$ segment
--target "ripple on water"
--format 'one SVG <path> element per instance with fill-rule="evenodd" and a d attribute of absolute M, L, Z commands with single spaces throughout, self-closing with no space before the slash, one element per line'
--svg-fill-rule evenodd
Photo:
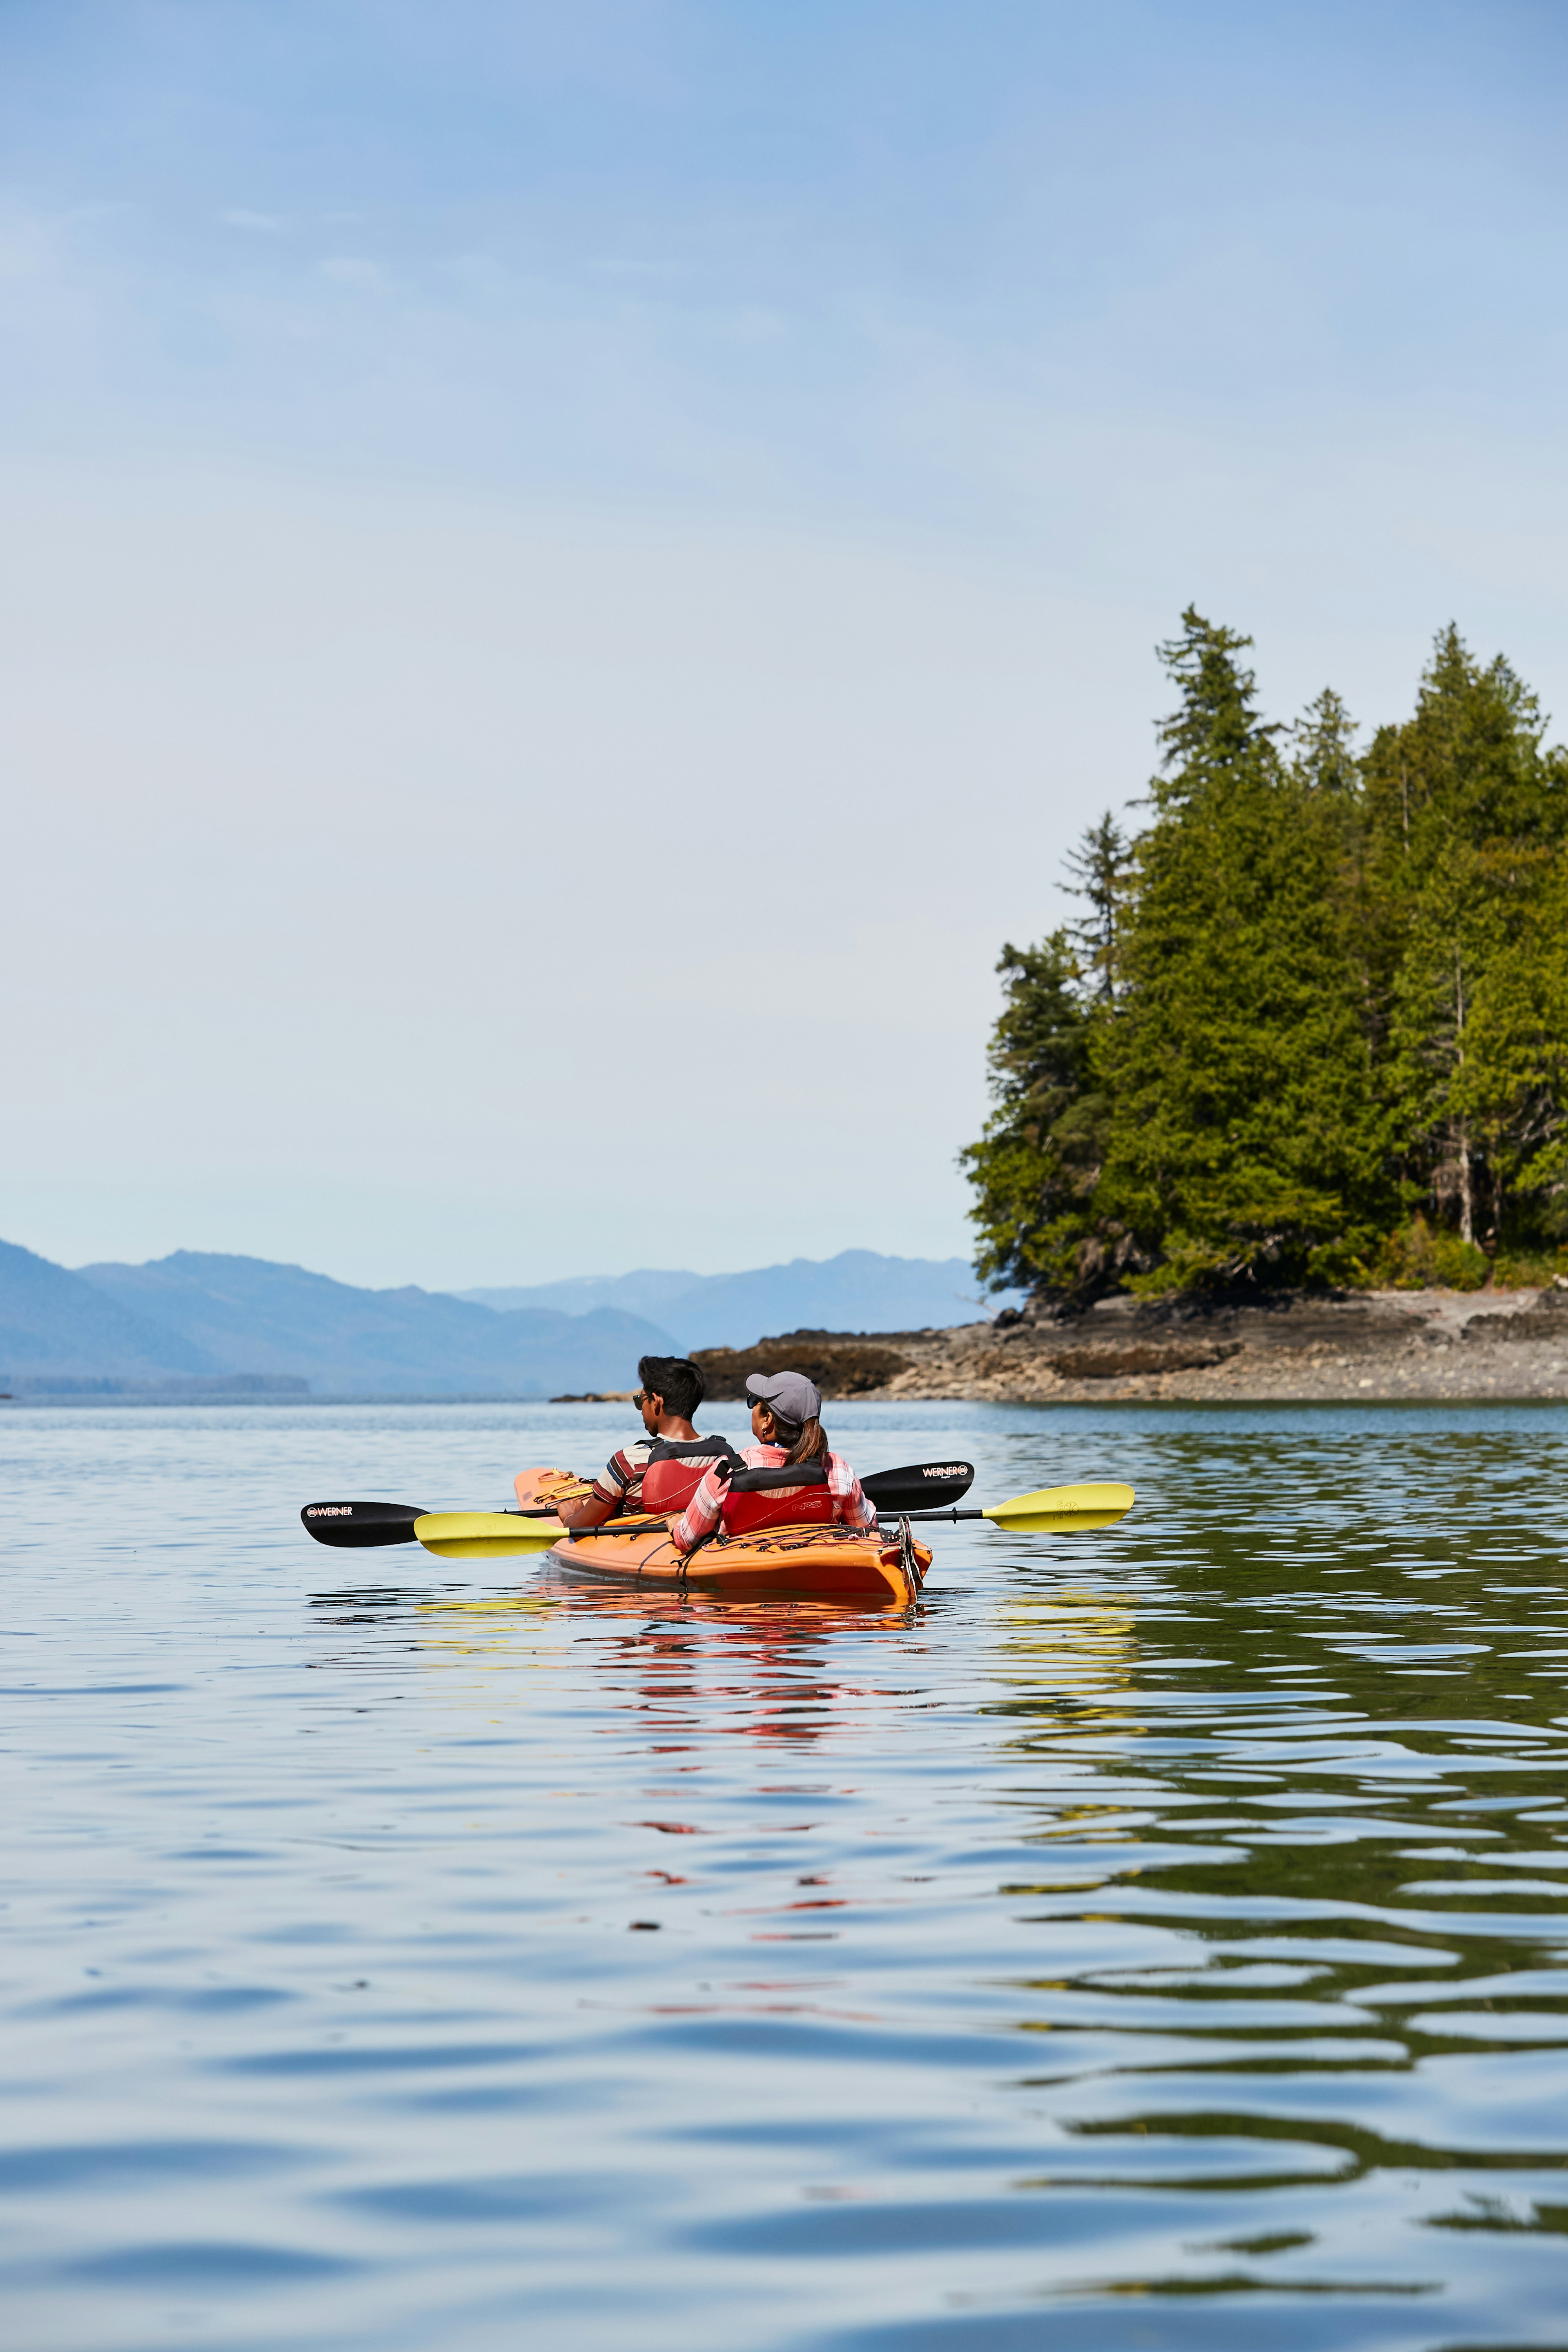
<path fill-rule="evenodd" d="M 833 1430 L 865 1465 L 963 1452 L 990 1494 L 1099 1474 L 1131 1477 L 1140 1507 L 1123 1528 L 1068 1543 L 944 1530 L 924 1607 L 884 1618 L 554 1589 L 530 1565 L 486 1584 L 413 1549 L 353 1559 L 311 1549 L 294 1515 L 313 1491 L 496 1501 L 520 1460 L 593 1461 L 621 1433 L 596 1409 L 460 1407 L 19 1412 L 0 1425 L 13 1559 L 8 1631 L 0 2252 L 8 2352 L 139 2352 L 152 2345 L 500 2347 L 528 2338 L 631 2348 L 828 2346 L 860 2352 L 1100 2352 L 1563 2346 L 1568 2299 L 1568 1743 L 1565 1505 L 1568 1446 L 1553 1409 L 1130 1411 L 842 1406 Z"/>

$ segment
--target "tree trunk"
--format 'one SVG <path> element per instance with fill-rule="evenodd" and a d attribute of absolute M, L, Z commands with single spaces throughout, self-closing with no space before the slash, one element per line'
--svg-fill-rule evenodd
<path fill-rule="evenodd" d="M 1460 1209 L 1460 1235 L 1465 1244 L 1474 1244 L 1473 1190 L 1471 1157 L 1466 1123 L 1461 1117 L 1457 1124 Z M 1463 1044 L 1464 1009 L 1462 967 L 1459 952 L 1456 948 L 1456 1044 L 1458 1066 L 1462 1068 L 1464 1060 Z"/>
<path fill-rule="evenodd" d="M 1471 1159 L 1466 1126 L 1462 1120 L 1458 1124 L 1458 1149 L 1460 1213 L 1459 1228 L 1462 1240 L 1468 1244 L 1474 1244 L 1473 1192 Z"/>

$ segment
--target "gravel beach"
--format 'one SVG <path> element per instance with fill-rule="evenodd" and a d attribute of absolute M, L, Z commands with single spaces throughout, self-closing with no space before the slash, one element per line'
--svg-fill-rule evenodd
<path fill-rule="evenodd" d="M 1200 1309 L 1188 1301 L 1144 1303 L 1118 1296 L 1065 1325 L 1025 1318 L 887 1339 L 907 1364 L 875 1392 L 888 1398 L 1073 1403 L 1157 1399 L 1242 1402 L 1568 1399 L 1568 1285 L 1544 1290 L 1375 1292 L 1335 1299 L 1291 1298 L 1272 1305 Z"/>

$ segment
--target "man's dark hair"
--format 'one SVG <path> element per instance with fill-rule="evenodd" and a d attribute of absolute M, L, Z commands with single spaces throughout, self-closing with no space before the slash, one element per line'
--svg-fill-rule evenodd
<path fill-rule="evenodd" d="M 645 1393 L 662 1397 L 668 1415 L 689 1420 L 702 1404 L 706 1391 L 704 1376 L 698 1366 L 691 1360 L 648 1355 L 639 1360 L 638 1371 Z"/>

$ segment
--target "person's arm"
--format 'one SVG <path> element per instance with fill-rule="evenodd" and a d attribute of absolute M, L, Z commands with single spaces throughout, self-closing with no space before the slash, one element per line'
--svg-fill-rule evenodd
<path fill-rule="evenodd" d="M 589 1496 L 579 1503 L 559 1510 L 562 1526 L 574 1530 L 584 1530 L 604 1524 L 622 1508 L 628 1487 L 639 1474 L 642 1465 L 633 1461 L 628 1449 L 620 1449 L 612 1455 L 600 1477 L 594 1480 Z"/>
<path fill-rule="evenodd" d="M 585 1529 L 602 1525 L 613 1516 L 617 1507 L 615 1502 L 601 1495 L 596 1481 L 589 1496 L 577 1504 L 559 1507 L 559 1514 L 562 1526 L 570 1529 Z"/>
<path fill-rule="evenodd" d="M 842 1525 L 865 1531 L 875 1528 L 877 1515 L 875 1509 L 866 1496 L 852 1467 L 841 1455 L 829 1454 L 829 1476 L 830 1489 L 839 1506 L 838 1514 Z"/>

